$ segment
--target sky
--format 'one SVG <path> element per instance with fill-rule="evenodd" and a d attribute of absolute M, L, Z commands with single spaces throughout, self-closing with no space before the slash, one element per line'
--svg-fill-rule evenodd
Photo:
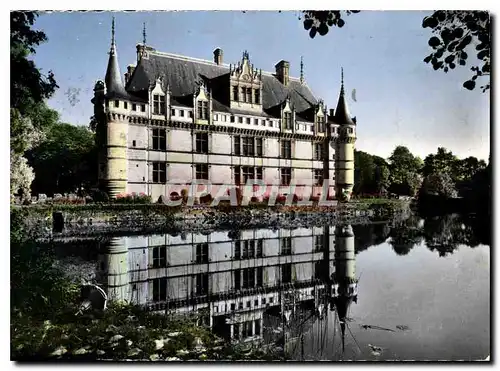
<path fill-rule="evenodd" d="M 142 28 L 145 21 L 147 30 L 147 44 L 160 51 L 211 60 L 216 47 L 223 48 L 225 63 L 238 63 L 245 49 L 249 52 L 251 63 L 264 71 L 274 72 L 274 64 L 283 59 L 289 61 L 292 76 L 298 77 L 300 73 L 300 58 L 303 57 L 305 80 L 317 98 L 322 98 L 329 107 L 335 108 L 340 90 L 340 68 L 344 68 L 344 78 L 351 114 L 357 118 L 357 149 L 387 158 L 398 144 L 406 146 L 415 154 L 423 158 L 430 153 L 435 153 L 438 147 L 445 147 L 461 158 L 472 156 L 488 160 L 490 145 L 490 95 L 479 90 L 469 91 L 462 87 L 463 82 L 471 77 L 470 65 L 459 67 L 447 73 L 436 71 L 422 61 L 432 51 L 427 43 L 432 31 L 422 28 L 422 19 L 431 12 L 413 11 L 365 11 L 345 17 L 346 25 L 342 28 L 331 29 L 328 34 L 311 39 L 303 27 L 299 12 L 255 11 L 244 12 L 238 11 L 186 11 L 180 12 L 115 12 L 55 13 L 42 14 L 35 23 L 35 28 L 44 30 L 49 40 L 38 48 L 33 60 L 45 72 L 52 70 L 60 87 L 49 102 L 50 106 L 60 112 L 62 121 L 78 125 L 88 125 L 93 109 L 91 102 L 93 85 L 97 79 L 104 79 L 110 45 L 111 19 L 115 14 L 117 51 L 122 76 L 128 65 L 136 62 L 135 44 L 142 42 Z M 351 94 L 355 89 L 355 101 Z"/>

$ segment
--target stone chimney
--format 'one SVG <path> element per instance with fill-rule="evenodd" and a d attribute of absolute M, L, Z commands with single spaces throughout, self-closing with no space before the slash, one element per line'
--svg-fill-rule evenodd
<path fill-rule="evenodd" d="M 127 66 L 127 71 L 124 75 L 125 81 L 125 85 L 127 84 L 135 69 L 135 65 L 132 64 Z"/>
<path fill-rule="evenodd" d="M 286 61 L 282 60 L 275 65 L 276 72 L 276 76 L 284 86 L 287 86 L 289 82 L 289 77 L 290 63 Z"/>
<path fill-rule="evenodd" d="M 219 48 L 217 48 L 213 51 L 214 57 L 214 63 L 216 63 L 218 65 L 222 65 L 223 63 L 223 50 Z"/>

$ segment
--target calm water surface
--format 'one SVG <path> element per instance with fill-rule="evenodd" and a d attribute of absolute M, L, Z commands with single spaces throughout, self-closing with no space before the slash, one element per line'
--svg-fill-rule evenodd
<path fill-rule="evenodd" d="M 294 360 L 477 360 L 486 358 L 490 353 L 490 249 L 478 235 L 477 228 L 457 215 L 424 219 L 414 217 L 401 224 L 346 225 L 274 230 L 266 229 L 176 235 L 162 234 L 143 236 L 115 237 L 95 242 L 89 255 L 89 242 L 64 244 L 61 249 L 62 255 L 83 255 L 95 272 L 95 279 L 106 291 L 111 300 L 128 300 L 162 313 L 200 313 L 200 323 L 232 342 L 245 342 L 257 346 L 272 343 L 280 347 Z"/>

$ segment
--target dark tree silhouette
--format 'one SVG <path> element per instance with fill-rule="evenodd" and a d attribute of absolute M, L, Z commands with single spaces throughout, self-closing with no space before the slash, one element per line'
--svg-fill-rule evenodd
<path fill-rule="evenodd" d="M 35 47 L 46 41 L 47 37 L 42 31 L 32 30 L 31 27 L 33 25 L 38 14 L 35 12 L 18 11 L 10 13 L 10 22 L 11 30 L 10 35 L 11 39 L 10 52 L 11 88 L 11 108 L 17 108 L 22 114 L 26 114 L 35 105 L 52 96 L 57 86 L 53 73 L 49 71 L 46 76 L 42 74 L 33 61 L 28 56 L 35 53 Z"/>
<path fill-rule="evenodd" d="M 430 28 L 434 35 L 429 40 L 428 44 L 434 51 L 423 60 L 427 63 L 430 62 L 435 70 L 442 69 L 445 73 L 459 65 L 464 66 L 467 64 L 468 55 L 466 49 L 476 54 L 479 64 L 471 66 L 473 73 L 473 77 L 462 85 L 467 89 L 472 90 L 476 87 L 476 78 L 484 76 L 489 76 L 491 67 L 490 63 L 491 45 L 491 18 L 489 12 L 485 11 L 448 11 L 440 10 L 423 19 L 422 26 L 425 28 Z M 485 85 L 480 87 L 484 92 L 490 88 L 489 78 Z"/>
<path fill-rule="evenodd" d="M 490 75 L 491 24 L 489 11 L 453 11 L 439 10 L 424 18 L 421 26 L 431 29 L 434 35 L 429 39 L 428 44 L 433 48 L 433 52 L 425 58 L 424 62 L 431 63 L 434 69 L 447 72 L 459 65 L 463 66 L 467 64 L 468 55 L 465 49 L 474 47 L 476 56 L 481 65 L 472 65 L 471 69 L 474 73 L 470 80 L 466 81 L 463 85 L 467 90 L 473 90 L 476 86 L 476 78 Z M 332 10 L 330 11 L 304 11 L 304 28 L 309 31 L 309 36 L 313 38 L 318 34 L 322 36 L 326 35 L 331 27 L 336 26 L 340 28 L 346 24 L 342 16 L 360 12 L 351 10 L 347 11 Z M 480 88 L 484 92 L 490 89 L 489 78 L 487 83 Z"/>

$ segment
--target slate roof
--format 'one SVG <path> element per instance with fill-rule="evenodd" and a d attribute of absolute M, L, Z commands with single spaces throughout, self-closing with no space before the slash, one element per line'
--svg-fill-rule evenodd
<path fill-rule="evenodd" d="M 113 42 L 109 55 L 108 65 L 107 67 L 105 79 L 107 95 L 108 98 L 113 98 L 113 97 L 129 99 L 129 96 L 124 87 L 121 77 L 115 45 Z"/>
<path fill-rule="evenodd" d="M 333 121 L 339 125 L 355 125 L 356 121 L 352 119 L 348 109 L 347 103 L 345 98 L 344 87 L 342 83 L 339 99 L 334 114 L 334 119 Z"/>
<path fill-rule="evenodd" d="M 212 62 L 164 53 L 150 51 L 148 58 L 142 58 L 135 69 L 126 87 L 127 91 L 135 95 L 148 89 L 150 83 L 161 77 L 168 86 L 177 101 L 179 97 L 193 95 L 197 87 L 196 82 L 202 78 L 206 79 L 216 101 L 214 105 L 219 111 L 235 112 L 229 109 L 229 65 L 218 65 Z M 300 83 L 299 79 L 290 78 L 288 86 L 284 86 L 274 75 L 262 72 L 263 89 L 262 96 L 264 111 L 284 102 L 288 96 L 298 113 L 309 109 L 318 102 L 307 85 Z"/>

